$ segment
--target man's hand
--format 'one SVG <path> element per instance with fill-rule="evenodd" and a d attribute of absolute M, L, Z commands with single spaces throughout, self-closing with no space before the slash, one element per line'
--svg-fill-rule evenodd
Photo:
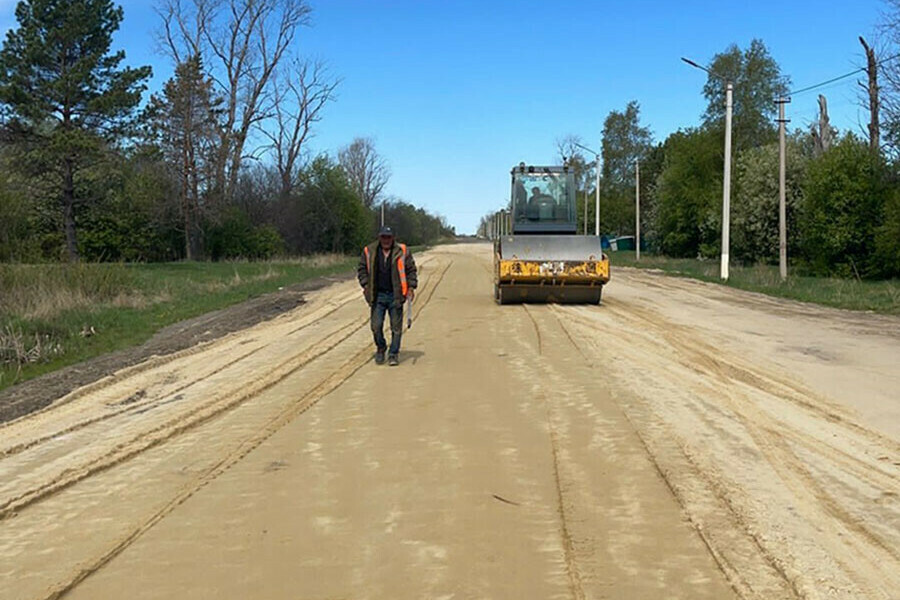
<path fill-rule="evenodd" d="M 415 294 L 415 290 L 413 289 L 409 289 L 407 296 L 407 298 L 409 302 L 413 302 L 414 300 Z"/>

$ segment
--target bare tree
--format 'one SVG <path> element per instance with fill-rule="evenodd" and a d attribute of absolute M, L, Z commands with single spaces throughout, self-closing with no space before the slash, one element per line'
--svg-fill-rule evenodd
<path fill-rule="evenodd" d="M 865 71 L 868 77 L 868 81 L 866 85 L 859 83 L 866 91 L 868 98 L 868 105 L 870 112 L 870 121 L 868 125 L 869 142 L 871 151 L 876 153 L 880 151 L 879 91 L 877 80 L 877 63 L 874 49 L 870 47 L 862 36 L 859 36 L 859 40 L 864 49 L 867 60 L 867 64 Z"/>
<path fill-rule="evenodd" d="M 367 208 L 371 208 L 380 198 L 383 190 L 390 177 L 390 171 L 384 159 L 377 154 L 372 138 L 355 138 L 352 143 L 340 150 L 339 155 L 339 161 L 350 182 L 352 187 Z"/>
<path fill-rule="evenodd" d="M 273 115 L 276 95 L 274 88 L 276 73 L 294 42 L 299 28 L 308 24 L 311 10 L 306 0 L 158 0 L 157 10 L 164 23 L 158 37 L 164 50 L 178 63 L 185 55 L 200 55 L 208 67 L 223 102 L 215 175 L 217 194 L 224 199 L 231 199 L 245 158 L 257 150 L 246 148 L 252 128 Z"/>
<path fill-rule="evenodd" d="M 594 189 L 594 180 L 596 172 L 596 160 L 589 161 L 584 155 L 582 147 L 583 143 L 581 137 L 573 134 L 569 134 L 556 140 L 558 156 L 561 160 L 567 163 L 573 171 L 576 185 L 576 199 L 580 194 L 582 209 L 581 216 L 581 223 L 585 234 L 587 233 L 588 209 L 594 205 L 588 199 L 589 192 Z"/>
<path fill-rule="evenodd" d="M 900 0 L 885 0 L 884 7 L 878 24 L 876 44 L 879 54 L 889 58 L 876 65 L 879 67 L 882 85 L 879 98 L 881 113 L 881 132 L 883 136 L 884 150 L 896 158 L 900 153 L 900 61 L 896 60 L 896 56 L 900 50 Z M 867 97 L 867 89 L 862 94 Z"/>
<path fill-rule="evenodd" d="M 557 139 L 556 144 L 557 152 L 560 159 L 564 161 L 569 160 L 576 156 L 580 156 L 582 152 L 578 145 L 583 143 L 580 136 L 573 134 L 568 134 Z"/>
<path fill-rule="evenodd" d="M 827 107 L 827 101 L 825 96 L 820 94 L 818 98 L 819 113 L 817 122 L 810 125 L 814 146 L 814 151 L 817 156 L 822 154 L 828 150 L 831 146 L 835 135 L 835 130 L 830 124 Z"/>
<path fill-rule="evenodd" d="M 181 0 L 157 0 L 155 10 L 162 20 L 162 28 L 156 32 L 156 40 L 160 50 L 171 58 L 175 64 L 183 64 L 192 57 L 203 57 L 202 50 L 203 34 L 206 24 L 210 20 L 217 1 L 213 0 L 196 0 L 186 3 Z"/>
<path fill-rule="evenodd" d="M 291 69 L 286 71 L 276 82 L 273 104 L 275 130 L 262 127 L 262 132 L 271 142 L 271 146 L 280 180 L 281 193 L 284 198 L 293 190 L 296 180 L 297 171 L 305 143 L 312 134 L 312 126 L 320 120 L 323 108 L 332 99 L 339 81 L 328 76 L 327 71 L 322 63 L 294 60 Z"/>
<path fill-rule="evenodd" d="M 583 144 L 581 137 L 573 134 L 569 134 L 556 140 L 557 152 L 560 160 L 567 162 L 570 167 L 574 169 L 577 191 L 586 191 L 591 185 L 593 161 L 589 162 L 585 157 L 581 148 L 579 148 L 579 144 Z"/>

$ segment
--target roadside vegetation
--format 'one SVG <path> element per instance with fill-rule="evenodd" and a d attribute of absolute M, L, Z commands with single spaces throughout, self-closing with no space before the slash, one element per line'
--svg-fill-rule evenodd
<path fill-rule="evenodd" d="M 0 265 L 0 389 L 47 372 L 103 354 L 142 343 L 166 326 L 316 277 L 351 272 L 357 258 L 340 255 L 324 255 L 291 260 L 205 263 L 189 262 L 152 264 Z"/>
<path fill-rule="evenodd" d="M 856 79 L 846 79 L 847 85 L 861 84 L 868 93 L 860 95 L 860 112 L 872 120 L 864 125 L 865 133 L 838 130 L 830 124 L 825 87 L 797 91 L 762 40 L 753 40 L 747 47 L 729 46 L 711 58 L 708 77 L 684 64 L 685 77 L 696 77 L 708 104 L 699 123 L 655 141 L 651 128 L 641 122 L 640 104 L 635 100 L 608 114 L 602 125 L 599 175 L 592 156 L 585 156 L 579 135 L 568 135 L 557 140 L 557 161 L 566 161 L 576 174 L 578 231 L 593 232 L 598 179 L 601 232 L 611 237 L 635 235 L 636 164 L 640 170 L 641 228 L 642 246 L 655 256 L 642 264 L 703 278 L 717 276 L 722 235 L 723 143 L 725 135 L 724 80 L 734 82 L 734 97 L 730 235 L 731 285 L 768 293 L 844 307 L 896 312 L 897 279 L 900 275 L 900 61 L 894 60 L 900 49 L 900 2 L 886 2 L 875 51 L 860 37 L 865 53 L 874 53 Z M 786 132 L 786 199 L 789 281 L 769 278 L 779 261 L 779 153 L 776 98 L 791 96 L 788 117 L 807 126 Z M 489 215 L 482 220 L 480 234 L 488 232 Z M 872 86 L 876 73 L 880 84 Z"/>
<path fill-rule="evenodd" d="M 636 261 L 634 251 L 619 251 L 610 253 L 611 268 L 630 267 L 661 271 L 669 275 L 691 278 L 773 296 L 837 308 L 900 315 L 900 280 L 865 280 L 853 278 L 804 276 L 793 276 L 785 281 L 781 280 L 778 267 L 773 265 L 731 266 L 727 283 L 722 282 L 719 273 L 719 261 L 712 259 L 673 258 L 659 255 L 650 255 L 642 252 L 640 261 Z"/>
<path fill-rule="evenodd" d="M 374 239 L 383 211 L 400 239 L 411 245 L 427 244 L 456 234 L 443 218 L 387 193 L 391 172 L 372 139 L 360 134 L 334 153 L 317 153 L 308 146 L 341 82 L 325 63 L 299 54 L 301 35 L 312 23 L 308 0 L 155 0 L 157 37 L 174 73 L 155 94 L 147 93 L 151 67 L 130 65 L 112 41 L 127 13 L 113 0 L 23 0 L 16 5 L 16 20 L 0 46 L 0 292 L 0 388 L 74 362 L 145 341 L 160 328 L 315 276 L 350 271 L 362 246 Z"/>
<path fill-rule="evenodd" d="M 146 93 L 152 70 L 147 66 L 128 66 L 124 52 L 118 52 L 112 41 L 127 13 L 112 0 L 22 0 L 16 10 L 16 20 L 0 50 L 0 262 L 162 262 L 180 260 L 270 259 L 277 256 L 357 252 L 378 230 L 382 205 L 398 236 L 410 244 L 421 244 L 455 234 L 445 220 L 388 193 L 391 172 L 372 139 L 361 134 L 331 154 L 314 152 L 308 143 L 323 124 L 324 109 L 335 100 L 341 79 L 325 63 L 299 54 L 303 33 L 313 22 L 308 0 L 155 0 L 157 38 L 175 73 L 155 94 Z"/>

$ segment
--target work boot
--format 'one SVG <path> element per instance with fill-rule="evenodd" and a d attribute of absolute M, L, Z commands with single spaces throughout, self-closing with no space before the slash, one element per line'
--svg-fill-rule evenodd
<path fill-rule="evenodd" d="M 385 351 L 383 350 L 377 350 L 375 356 L 375 363 L 379 365 L 383 364 L 385 361 Z"/>
<path fill-rule="evenodd" d="M 398 356 L 393 354 L 389 356 L 388 361 L 389 366 L 398 366 L 399 364 Z"/>

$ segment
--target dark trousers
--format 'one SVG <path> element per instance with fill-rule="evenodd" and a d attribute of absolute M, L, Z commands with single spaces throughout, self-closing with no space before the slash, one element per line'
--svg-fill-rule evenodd
<path fill-rule="evenodd" d="M 383 330 L 386 311 L 390 314 L 391 341 L 389 355 L 398 355 L 402 335 L 403 313 L 403 303 L 394 306 L 394 297 L 392 293 L 379 292 L 371 309 L 371 325 L 377 350 L 384 352 L 387 348 L 387 344 Z"/>

